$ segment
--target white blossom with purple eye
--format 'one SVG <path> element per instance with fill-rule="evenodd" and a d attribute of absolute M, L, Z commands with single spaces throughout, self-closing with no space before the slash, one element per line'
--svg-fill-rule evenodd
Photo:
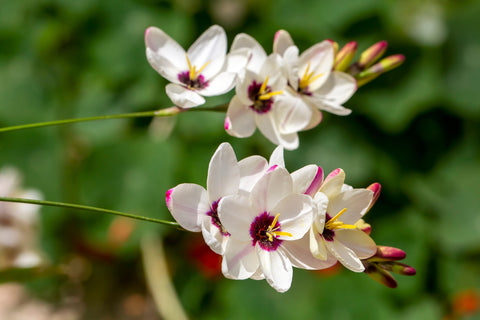
<path fill-rule="evenodd" d="M 291 176 L 284 168 L 277 168 L 266 173 L 254 186 L 248 196 L 244 195 L 227 196 L 221 199 L 218 209 L 219 216 L 223 224 L 231 235 L 225 251 L 222 263 L 222 272 L 227 278 L 236 279 L 261 279 L 265 278 L 270 285 L 279 292 L 285 292 L 290 288 L 293 274 L 292 265 L 289 256 L 288 243 L 302 238 L 307 232 L 312 224 L 313 214 L 312 200 L 309 196 L 295 193 Z"/>
<path fill-rule="evenodd" d="M 145 33 L 146 52 L 147 60 L 154 69 L 171 83 L 166 86 L 166 93 L 175 105 L 184 108 L 191 108 L 205 103 L 204 96 L 214 96 L 223 94 L 231 90 L 234 86 L 237 72 L 239 68 L 238 63 L 246 64 L 248 51 L 236 51 L 232 57 L 235 63 L 228 63 L 227 50 L 227 37 L 222 27 L 215 25 L 205 31 L 191 46 L 187 52 L 175 41 L 164 32 L 156 27 L 149 27 Z"/>
<path fill-rule="evenodd" d="M 338 115 L 347 115 L 351 113 L 351 110 L 343 107 L 342 104 L 348 100 L 357 89 L 356 80 L 351 76 L 343 72 L 337 71 L 332 71 L 334 63 L 334 49 L 331 41 L 326 40 L 311 47 L 299 55 L 299 49 L 295 46 L 293 41 L 288 32 L 284 30 L 281 30 L 276 33 L 274 40 L 274 52 L 281 55 L 284 59 L 285 63 L 285 72 L 288 79 L 289 86 L 284 95 L 290 100 L 290 105 L 295 108 L 299 118 L 303 115 L 304 123 L 309 120 L 304 129 L 309 129 L 315 126 L 321 121 L 322 117 L 319 110 L 323 110 Z"/>
<path fill-rule="evenodd" d="M 207 182 L 207 191 L 201 186 L 189 183 L 181 184 L 167 191 L 166 198 L 167 207 L 175 219 L 184 229 L 195 232 L 201 231 L 206 242 L 215 253 L 219 254 L 223 254 L 230 235 L 221 222 L 219 218 L 217 209 L 220 199 L 225 196 L 237 194 L 240 182 L 240 171 L 235 154 L 231 146 L 227 143 L 222 143 L 218 148 L 210 161 Z"/>
<path fill-rule="evenodd" d="M 367 211 L 371 203 L 374 192 L 367 189 L 356 189 L 344 184 L 345 174 L 342 169 L 337 169 L 330 173 L 314 195 L 314 200 L 317 205 L 317 212 L 310 233 L 310 249 L 313 255 L 321 260 L 326 260 L 334 257 L 347 268 L 356 272 L 363 272 L 365 268 L 360 259 L 367 259 L 376 253 L 376 244 L 369 236 L 355 225 L 363 216 Z"/>

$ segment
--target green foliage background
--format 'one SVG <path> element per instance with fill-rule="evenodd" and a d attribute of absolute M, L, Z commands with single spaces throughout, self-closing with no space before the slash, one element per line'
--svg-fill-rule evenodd
<path fill-rule="evenodd" d="M 195 319 L 245 319 L 249 318 L 302 319 L 440 319 L 451 312 L 452 298 L 461 291 L 480 288 L 480 201 L 478 184 L 480 180 L 480 38 L 479 1 L 308 0 L 278 1 L 221 0 L 139 1 L 3 0 L 0 15 L 0 127 L 57 119 L 150 110 L 171 106 L 163 90 L 166 83 L 146 62 L 143 35 L 148 26 L 158 26 L 187 48 L 211 23 L 225 26 L 230 42 L 239 31 L 253 35 L 270 53 L 273 35 L 279 28 L 289 31 L 301 51 L 328 37 L 342 44 L 352 40 L 358 40 L 360 51 L 381 39 L 389 42 L 388 54 L 403 53 L 407 61 L 399 68 L 362 87 L 345 105 L 354 110 L 350 117 L 325 116 L 321 126 L 300 134 L 300 149 L 285 154 L 287 166 L 291 171 L 315 162 L 328 172 L 338 167 L 345 169 L 348 184 L 362 188 L 377 180 L 383 186 L 381 197 L 365 219 L 373 226 L 372 236 L 378 244 L 400 247 L 408 253 L 405 262 L 417 268 L 416 277 L 396 276 L 400 287 L 394 290 L 379 285 L 364 275 L 341 270 L 333 277 L 296 269 L 291 290 L 284 294 L 277 293 L 264 281 L 235 281 L 218 278 L 205 278 L 193 265 L 185 250 L 197 238 L 172 228 L 137 222 L 132 236 L 120 249 L 111 250 L 105 244 L 112 217 L 42 207 L 42 247 L 52 265 L 62 264 L 78 256 L 92 269 L 88 276 L 75 284 L 85 304 L 84 319 L 130 319 L 117 305 L 130 292 L 146 292 L 138 241 L 145 235 L 163 236 L 175 286 L 185 311 Z M 223 130 L 224 114 L 197 112 L 178 115 L 172 134 L 164 140 L 149 133 L 150 119 L 105 121 L 4 133 L 0 136 L 1 165 L 13 164 L 24 173 L 24 186 L 40 189 L 48 200 L 78 203 L 140 214 L 168 220 L 172 219 L 164 204 L 164 192 L 179 183 L 190 182 L 205 185 L 209 159 L 221 141 L 231 142 L 239 159 L 256 153 L 267 158 L 275 147 L 258 133 L 251 139 L 230 138 Z M 72 281 L 63 277 L 47 276 L 26 282 L 35 295 L 54 304 L 60 302 Z M 228 96 L 208 100 L 208 106 L 229 101 Z"/>

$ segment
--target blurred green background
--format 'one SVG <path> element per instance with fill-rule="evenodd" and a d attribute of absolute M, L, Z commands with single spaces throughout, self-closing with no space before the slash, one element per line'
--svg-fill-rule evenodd
<path fill-rule="evenodd" d="M 315 162 L 328 172 L 340 166 L 347 174 L 346 182 L 360 188 L 379 181 L 383 186 L 381 197 L 365 219 L 373 226 L 372 238 L 379 244 L 401 248 L 407 252 L 406 263 L 416 268 L 416 277 L 396 277 L 400 287 L 391 290 L 378 284 L 365 275 L 338 268 L 326 274 L 295 269 L 292 287 L 286 294 L 277 293 L 264 281 L 236 281 L 224 279 L 199 261 L 199 255 L 216 265 L 202 254 L 200 237 L 168 227 L 57 208 L 41 208 L 41 247 L 49 264 L 62 267 L 60 274 L 27 274 L 5 273 L 0 278 L 5 283 L 22 277 L 30 295 L 54 309 L 71 308 L 71 319 L 160 319 L 147 287 L 142 264 L 141 239 L 152 235 L 163 239 L 167 261 L 178 296 L 186 313 L 193 319 L 477 319 L 480 296 L 480 155 L 480 19 L 480 1 L 452 1 L 316 0 L 280 1 L 222 0 L 140 1 L 2 0 L 0 16 L 0 127 L 49 120 L 150 110 L 171 106 L 163 88 L 167 83 L 149 65 L 145 58 L 144 29 L 157 25 L 186 48 L 211 24 L 221 24 L 227 31 L 230 43 L 238 32 L 251 34 L 271 53 L 273 35 L 279 28 L 288 30 L 301 51 L 326 38 L 333 39 L 341 45 L 353 40 L 359 42 L 359 52 L 382 39 L 390 43 L 386 55 L 400 53 L 406 56 L 405 64 L 364 86 L 344 105 L 354 110 L 350 117 L 338 117 L 324 113 L 324 123 L 311 131 L 300 133 L 300 149 L 284 154 L 290 171 Z M 229 137 L 223 129 L 224 114 L 205 112 L 186 113 L 151 126 L 152 119 L 113 120 L 3 133 L 0 141 L 1 165 L 15 165 L 24 175 L 24 186 L 41 190 L 47 200 L 78 203 L 172 220 L 163 200 L 166 191 L 179 183 L 190 182 L 205 185 L 209 159 L 222 141 L 231 142 L 239 159 L 256 153 L 267 158 L 275 147 L 259 134 L 246 140 Z M 208 100 L 210 106 L 229 101 L 230 95 Z"/>

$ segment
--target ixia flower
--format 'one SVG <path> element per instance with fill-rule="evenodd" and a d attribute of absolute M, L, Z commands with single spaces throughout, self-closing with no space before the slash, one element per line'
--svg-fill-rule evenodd
<path fill-rule="evenodd" d="M 227 278 L 238 279 L 260 279 L 265 278 L 270 285 L 279 292 L 285 292 L 290 288 L 293 274 L 292 263 L 289 257 L 289 243 L 302 238 L 306 234 L 312 223 L 313 215 L 312 201 L 310 196 L 294 193 L 292 177 L 284 168 L 275 168 L 264 175 L 255 185 L 248 195 L 236 195 L 224 197 L 220 202 L 218 209 L 219 217 L 231 236 L 226 248 L 222 263 L 222 271 Z"/>
<path fill-rule="evenodd" d="M 289 97 L 290 103 L 296 114 L 303 115 L 304 122 L 311 120 L 302 129 L 308 129 L 314 127 L 321 121 L 322 117 L 319 109 L 339 115 L 348 115 L 352 111 L 342 106 L 353 94 L 357 88 L 356 81 L 353 77 L 343 72 L 337 71 L 332 71 L 335 58 L 334 47 L 331 41 L 326 40 L 311 47 L 299 55 L 299 51 L 288 32 L 284 30 L 281 30 L 276 33 L 274 40 L 274 52 L 280 54 L 284 58 L 285 64 L 285 70 L 289 85 L 285 93 Z"/>
<path fill-rule="evenodd" d="M 185 229 L 194 232 L 202 232 L 205 242 L 209 245 L 212 250 L 218 254 L 223 254 L 230 234 L 220 221 L 218 214 L 218 206 L 219 202 L 224 196 L 237 194 L 240 182 L 240 171 L 235 154 L 231 146 L 227 143 L 222 143 L 218 148 L 212 158 L 209 165 L 207 181 L 207 189 L 195 184 L 187 183 L 181 184 L 167 191 L 166 198 L 167 207 L 177 222 Z"/>
<path fill-rule="evenodd" d="M 158 73 L 171 82 L 166 87 L 166 92 L 169 98 L 178 106 L 184 108 L 191 108 L 205 103 L 204 96 L 214 96 L 223 94 L 231 90 L 235 83 L 236 73 L 229 66 L 237 70 L 239 69 L 238 63 L 246 63 L 246 52 L 234 54 L 234 63 L 228 63 L 227 52 L 227 39 L 224 29 L 215 24 L 205 31 L 191 46 L 187 52 L 175 41 L 164 32 L 156 27 L 149 27 L 145 33 L 146 53 L 149 63 Z M 239 60 L 239 56 L 245 58 Z"/>
<path fill-rule="evenodd" d="M 18 267 L 22 268 L 38 266 L 42 263 L 42 258 L 41 253 L 37 246 L 38 226 L 38 213 L 39 207 L 31 204 L 4 202 L 0 202 L 0 268 Z M 0 172 L 0 196 L 9 197 L 16 197 L 32 199 L 41 199 L 41 195 L 38 191 L 30 189 L 26 190 L 21 188 L 21 175 L 14 167 L 5 167 Z"/>
<path fill-rule="evenodd" d="M 333 255 L 337 260 L 350 270 L 357 272 L 363 272 L 365 268 L 361 260 L 366 259 L 374 255 L 377 247 L 374 241 L 370 238 L 368 234 L 361 230 L 362 227 L 360 223 L 356 225 L 370 207 L 374 193 L 371 189 L 356 189 L 344 184 L 345 174 L 342 169 L 337 169 L 330 173 L 320 187 L 314 198 L 317 205 L 317 214 L 310 230 L 310 248 L 314 256 L 322 260 L 328 259 L 329 255 Z"/>

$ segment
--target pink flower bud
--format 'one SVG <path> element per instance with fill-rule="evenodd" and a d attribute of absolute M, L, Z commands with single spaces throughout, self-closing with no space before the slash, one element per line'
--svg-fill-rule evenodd
<path fill-rule="evenodd" d="M 388 45 L 387 41 L 381 41 L 377 43 L 376 43 L 367 49 L 363 52 L 362 53 L 358 62 L 358 63 L 362 69 L 368 68 L 370 66 L 380 58 L 385 52 L 388 46 Z"/>
<path fill-rule="evenodd" d="M 334 70 L 341 71 L 345 71 L 348 67 L 356 53 L 358 47 L 357 42 L 353 41 L 348 43 L 336 54 L 335 59 L 334 66 Z"/>

